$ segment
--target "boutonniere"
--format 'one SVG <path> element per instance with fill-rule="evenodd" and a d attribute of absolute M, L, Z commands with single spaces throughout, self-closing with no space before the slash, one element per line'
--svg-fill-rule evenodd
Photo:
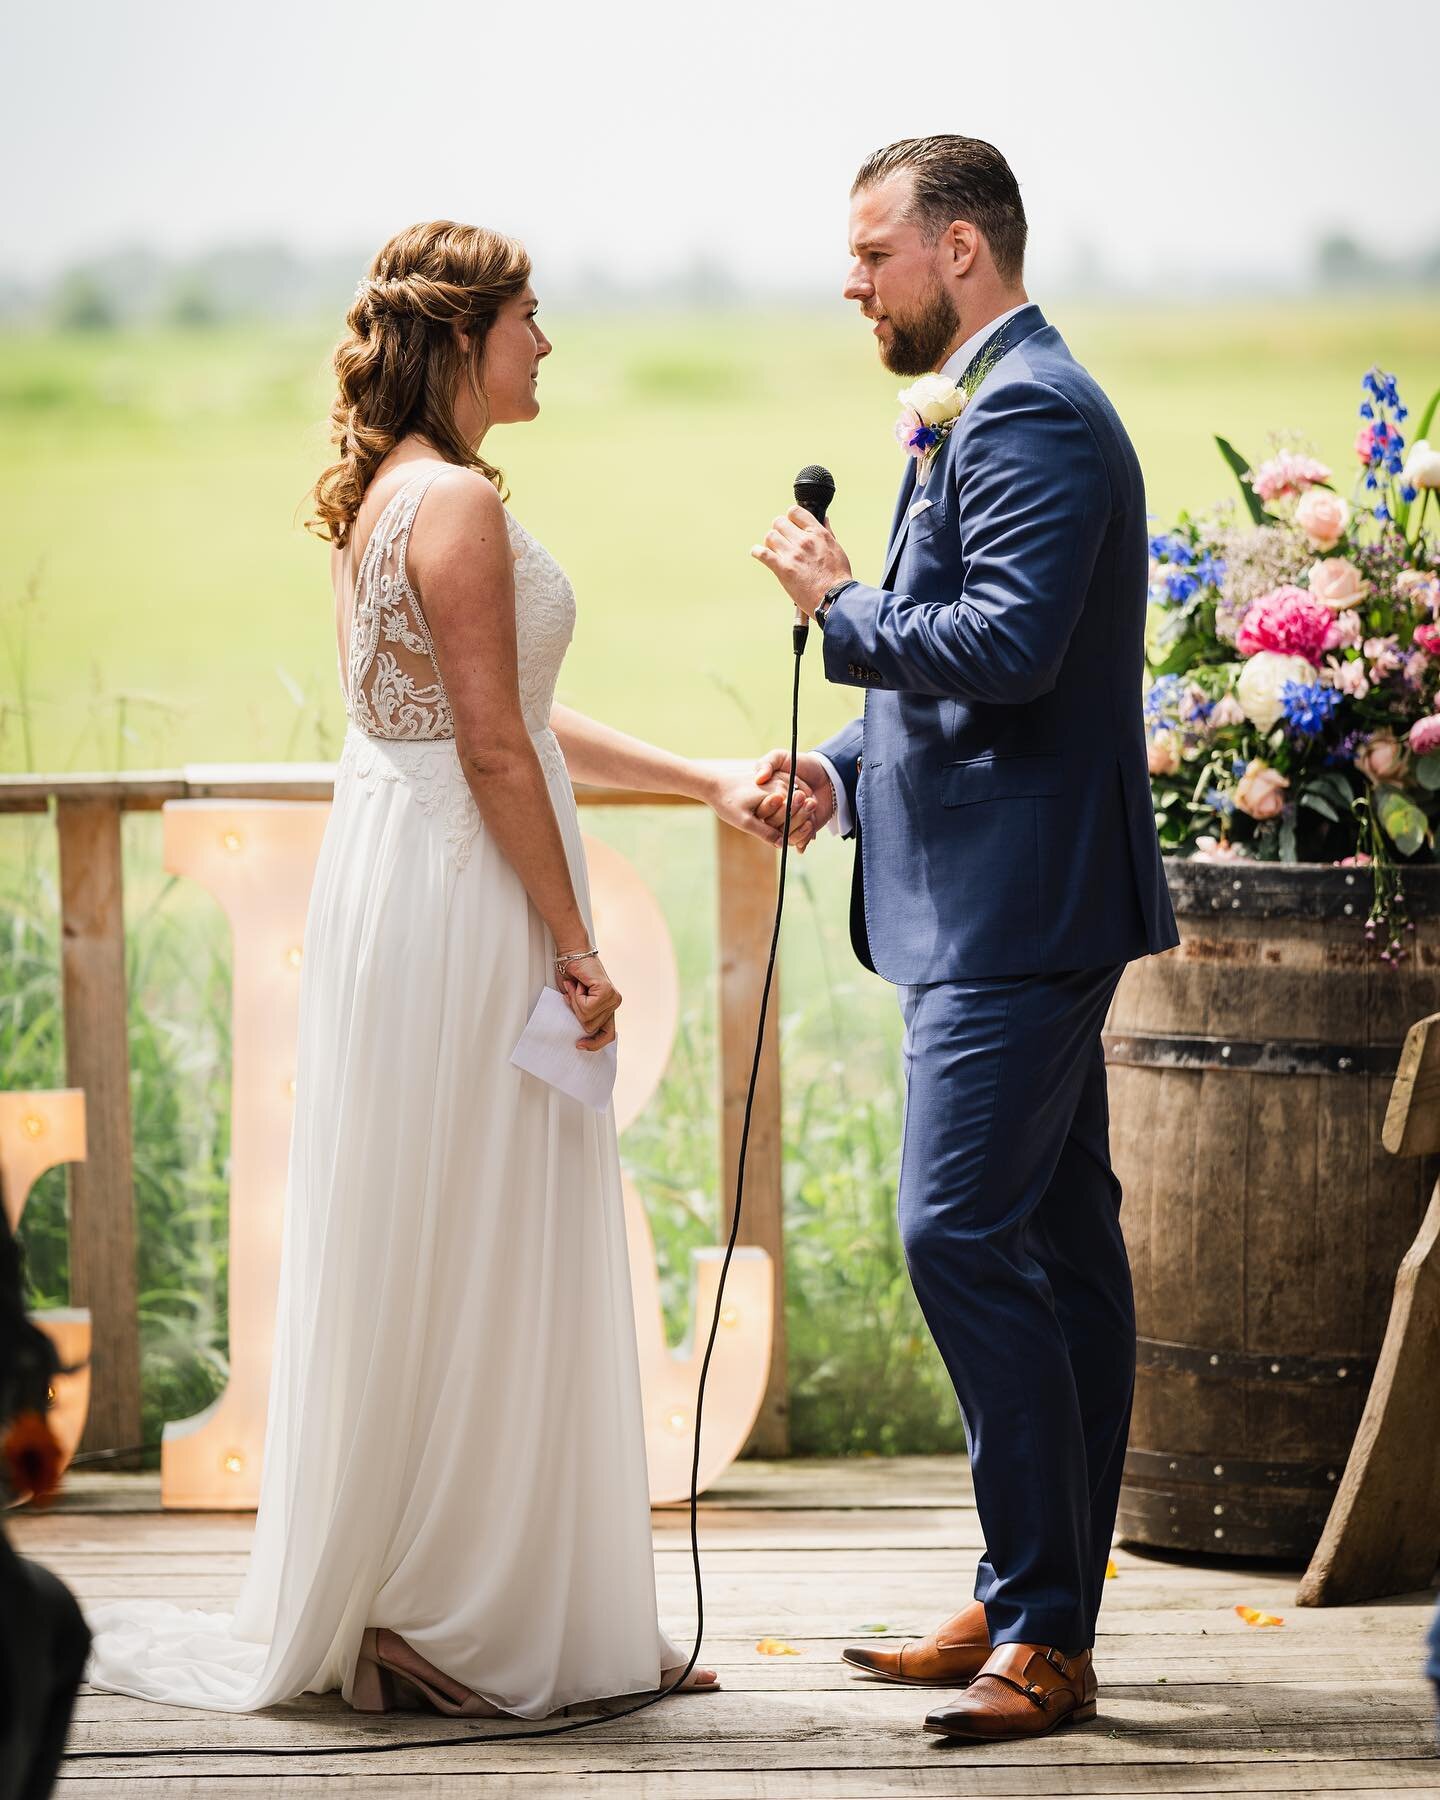
<path fill-rule="evenodd" d="M 894 427 L 895 437 L 911 456 L 917 458 L 916 485 L 923 485 L 938 451 L 971 400 L 975 390 L 998 358 L 993 342 L 984 354 L 967 372 L 962 385 L 940 374 L 926 374 L 897 394 L 903 409 Z"/>
<path fill-rule="evenodd" d="M 916 479 L 922 485 L 937 452 L 968 404 L 969 394 L 949 378 L 935 373 L 920 377 L 913 385 L 899 391 L 902 410 L 894 428 L 896 439 L 917 462 Z"/>

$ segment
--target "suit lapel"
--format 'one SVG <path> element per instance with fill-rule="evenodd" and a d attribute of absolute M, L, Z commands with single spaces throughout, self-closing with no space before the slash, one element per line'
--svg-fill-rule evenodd
<path fill-rule="evenodd" d="M 1048 324 L 1038 305 L 1027 303 L 1001 326 L 979 349 L 966 366 L 958 385 L 963 386 L 986 357 L 997 363 L 1011 350 Z M 917 458 L 907 456 L 907 465 L 895 511 L 879 588 L 885 589 L 893 574 L 904 542 L 910 518 L 909 508 L 916 495 Z M 947 436 L 927 476 L 926 484 L 934 493 L 938 474 L 961 425 L 957 425 Z"/>

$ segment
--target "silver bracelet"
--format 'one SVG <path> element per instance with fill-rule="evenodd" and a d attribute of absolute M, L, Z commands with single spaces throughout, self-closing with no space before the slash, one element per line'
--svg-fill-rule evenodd
<path fill-rule="evenodd" d="M 563 975 L 570 962 L 589 956 L 598 956 L 598 947 L 591 946 L 585 950 L 567 953 L 558 956 L 554 959 L 557 975 Z"/>

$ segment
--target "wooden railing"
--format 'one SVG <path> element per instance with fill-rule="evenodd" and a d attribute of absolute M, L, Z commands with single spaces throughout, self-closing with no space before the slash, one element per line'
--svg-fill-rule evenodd
<path fill-rule="evenodd" d="M 54 812 L 58 832 L 66 1083 L 86 1092 L 88 1159 L 70 1167 L 70 1305 L 90 1308 L 93 1329 L 91 1401 L 80 1449 L 110 1449 L 142 1442 L 120 815 L 160 809 L 170 799 L 331 801 L 332 765 L 195 765 L 180 771 L 124 775 L 0 775 L 0 814 Z M 718 1026 L 721 1241 L 730 1231 L 745 1102 L 775 905 L 778 860 L 769 845 L 716 821 Z M 769 1386 L 748 1448 L 765 1456 L 788 1453 L 777 988 L 772 988 L 752 1116 L 740 1241 L 768 1251 L 774 1268 L 774 1347 Z M 684 797 L 576 787 L 581 806 L 687 806 L 699 804 Z"/>

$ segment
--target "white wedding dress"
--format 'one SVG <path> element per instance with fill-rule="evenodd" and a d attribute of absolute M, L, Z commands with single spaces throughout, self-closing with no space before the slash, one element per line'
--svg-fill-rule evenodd
<path fill-rule="evenodd" d="M 364 1627 L 389 1626 L 441 1669 L 508 1712 L 534 1719 L 572 1702 L 657 1689 L 689 1658 L 658 1626 L 640 1383 L 613 1106 L 599 1113 L 511 1066 L 508 1057 L 553 966 L 554 943 L 516 873 L 484 827 L 456 753 L 451 715 L 419 603 L 406 581 L 405 548 L 417 506 L 444 463 L 427 463 L 389 499 L 361 556 L 343 685 L 349 721 L 304 931 L 297 1073 L 263 1472 L 252 1548 L 233 1616 L 137 1598 L 84 1605 L 94 1637 L 86 1678 L 97 1689 L 237 1713 L 335 1687 L 349 1701 Z M 582 914 L 594 923 L 575 799 L 548 712 L 574 622 L 574 592 L 558 563 L 506 512 L 514 556 L 521 703 L 557 816 Z"/>

